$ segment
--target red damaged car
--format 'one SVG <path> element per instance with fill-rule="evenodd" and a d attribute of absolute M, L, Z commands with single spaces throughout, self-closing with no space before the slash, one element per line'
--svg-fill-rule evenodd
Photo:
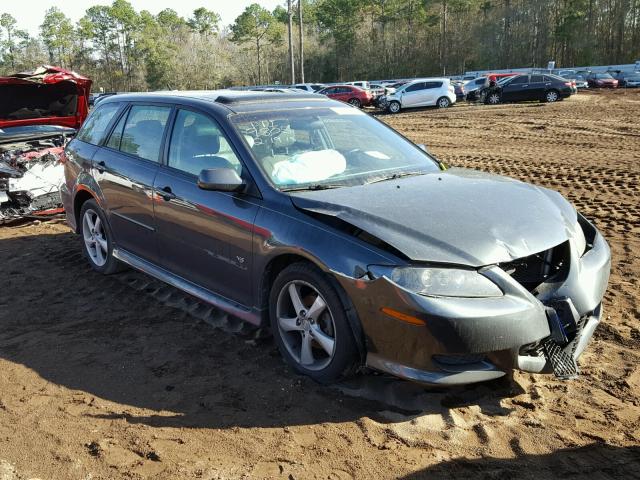
<path fill-rule="evenodd" d="M 82 124 L 88 114 L 91 80 L 76 73 L 52 66 L 42 66 L 32 72 L 20 73 L 0 78 L 0 177 L 0 223 L 18 218 L 61 211 L 59 188 L 65 178 L 61 162 L 64 146 Z"/>
<path fill-rule="evenodd" d="M 350 85 L 332 85 L 324 88 L 316 92 L 316 93 L 325 95 L 332 99 L 345 102 L 359 108 L 365 106 L 371 105 L 374 98 L 372 94 L 368 91 L 358 87 Z"/>

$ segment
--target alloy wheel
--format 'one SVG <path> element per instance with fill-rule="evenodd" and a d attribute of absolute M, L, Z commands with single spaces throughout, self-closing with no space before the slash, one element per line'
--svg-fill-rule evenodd
<path fill-rule="evenodd" d="M 308 370 L 321 370 L 327 367 L 334 357 L 336 344 L 336 328 L 334 319 L 326 301 L 316 288 L 309 283 L 301 280 L 296 280 L 285 284 L 278 295 L 276 311 L 278 329 L 284 345 L 289 353 L 299 365 Z"/>
<path fill-rule="evenodd" d="M 547 102 L 551 103 L 556 101 L 558 100 L 558 96 L 557 92 L 553 91 L 551 91 L 547 93 L 546 98 Z"/>
<path fill-rule="evenodd" d="M 438 107 L 441 108 L 448 108 L 450 105 L 450 101 L 448 98 L 442 97 L 438 102 Z"/>
<path fill-rule="evenodd" d="M 92 209 L 87 209 L 83 217 L 83 222 L 82 231 L 87 253 L 92 261 L 96 266 L 101 267 L 106 264 L 108 257 L 108 243 L 104 226 L 98 214 Z"/>
<path fill-rule="evenodd" d="M 361 104 L 361 103 L 358 99 L 354 98 L 348 101 L 348 103 L 355 107 L 360 108 Z"/>
<path fill-rule="evenodd" d="M 398 113 L 400 110 L 400 104 L 397 102 L 391 102 L 389 105 L 389 109 L 391 113 Z"/>
<path fill-rule="evenodd" d="M 488 103 L 494 105 L 500 103 L 500 97 L 499 95 L 494 93 L 495 94 L 491 94 L 488 98 Z"/>

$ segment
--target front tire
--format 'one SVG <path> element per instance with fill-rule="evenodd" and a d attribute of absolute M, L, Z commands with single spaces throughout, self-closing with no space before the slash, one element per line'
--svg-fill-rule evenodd
<path fill-rule="evenodd" d="M 451 102 L 449 98 L 447 97 L 442 97 L 438 99 L 437 103 L 437 107 L 441 109 L 445 108 L 449 108 L 451 106 Z"/>
<path fill-rule="evenodd" d="M 500 103 L 501 103 L 501 96 L 499 93 L 493 92 L 495 93 L 490 93 L 486 98 L 486 103 L 492 105 L 496 105 Z"/>
<path fill-rule="evenodd" d="M 325 275 L 315 267 L 306 263 L 295 263 L 284 269 L 277 277 L 272 286 L 269 297 L 269 310 L 271 329 L 281 354 L 286 362 L 297 372 L 308 376 L 321 383 L 331 383 L 351 374 L 358 363 L 358 352 L 343 304 L 338 294 Z"/>
<path fill-rule="evenodd" d="M 389 112 L 395 114 L 400 112 L 401 108 L 401 106 L 399 102 L 397 101 L 392 101 L 388 104 L 388 108 Z"/>
<path fill-rule="evenodd" d="M 83 240 L 83 252 L 89 263 L 94 270 L 106 275 L 114 273 L 122 269 L 122 265 L 113 255 L 113 236 L 111 230 L 104 213 L 95 200 L 91 199 L 86 201 L 82 206 L 79 219 L 80 233 Z"/>

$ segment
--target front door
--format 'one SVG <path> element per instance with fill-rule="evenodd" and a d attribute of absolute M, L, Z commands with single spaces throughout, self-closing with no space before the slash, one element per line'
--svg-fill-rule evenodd
<path fill-rule="evenodd" d="M 197 184 L 197 176 L 205 168 L 234 168 L 242 176 L 244 168 L 217 122 L 206 114 L 188 109 L 178 109 L 170 139 L 166 165 L 160 167 L 154 183 L 154 203 L 160 265 L 171 272 L 204 288 L 244 305 L 250 305 L 251 300 L 252 236 L 254 221 L 259 208 L 253 198 L 244 194 L 201 190 Z"/>
<path fill-rule="evenodd" d="M 425 82 L 417 82 L 407 87 L 402 93 L 402 107 L 413 107 L 423 105 L 425 104 L 426 88 Z"/>
<path fill-rule="evenodd" d="M 134 104 L 121 116 L 104 146 L 97 151 L 93 158 L 94 177 L 98 182 L 106 202 L 108 219 L 112 229 L 116 245 L 145 259 L 156 260 L 155 231 L 152 195 L 153 182 L 158 171 L 161 148 L 167 123 L 172 108 L 168 106 Z"/>
<path fill-rule="evenodd" d="M 516 77 L 505 85 L 502 90 L 502 100 L 506 102 L 524 100 L 526 95 L 526 91 L 529 86 L 529 75 L 522 75 Z"/>

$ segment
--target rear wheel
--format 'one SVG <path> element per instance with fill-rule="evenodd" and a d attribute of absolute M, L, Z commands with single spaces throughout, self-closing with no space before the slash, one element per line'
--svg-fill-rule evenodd
<path fill-rule="evenodd" d="M 330 383 L 350 374 L 358 363 L 358 353 L 343 305 L 338 294 L 324 274 L 312 265 L 304 263 L 296 263 L 283 270 L 275 280 L 270 293 L 269 306 L 271 328 L 281 353 L 286 362 L 298 372 L 308 376 L 322 383 Z"/>
<path fill-rule="evenodd" d="M 446 108 L 450 107 L 451 103 L 450 99 L 447 97 L 442 97 L 438 99 L 437 103 L 437 107 L 440 108 Z"/>
<path fill-rule="evenodd" d="M 399 113 L 401 109 L 401 106 L 399 102 L 397 101 L 392 101 L 388 104 L 388 108 L 389 112 L 394 113 Z"/>
<path fill-rule="evenodd" d="M 83 239 L 83 251 L 93 269 L 104 274 L 109 274 L 114 273 L 122 269 L 123 265 L 113 256 L 113 237 L 105 215 L 95 200 L 91 199 L 86 201 L 82 206 L 80 214 L 80 233 Z"/>
<path fill-rule="evenodd" d="M 549 90 L 545 95 L 545 100 L 547 103 L 551 103 L 555 102 L 559 100 L 559 95 L 557 91 L 555 90 Z"/>
<path fill-rule="evenodd" d="M 360 100 L 356 98 L 352 98 L 347 102 L 351 105 L 357 108 L 361 108 L 361 104 L 362 105 Z"/>

